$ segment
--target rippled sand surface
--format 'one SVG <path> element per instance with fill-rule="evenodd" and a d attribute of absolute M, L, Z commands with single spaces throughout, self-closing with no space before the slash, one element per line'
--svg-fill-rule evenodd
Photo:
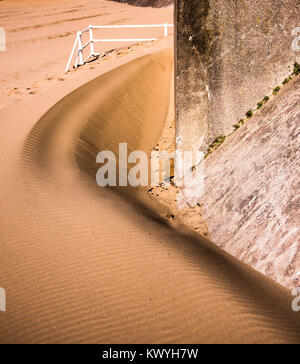
<path fill-rule="evenodd" d="M 17 157 L 7 149 L 1 161 L 6 160 L 6 172 L 1 185 L 2 214 L 1 219 L 1 285 L 7 289 L 7 312 L 0 315 L 0 341 L 14 343 L 57 342 L 106 343 L 300 343 L 300 322 L 297 314 L 291 312 L 291 298 L 287 291 L 228 255 L 208 241 L 183 229 L 175 230 L 158 217 L 155 211 L 131 198 L 129 191 L 119 192 L 97 188 L 94 176 L 96 151 L 105 147 L 113 149 L 118 141 L 127 141 L 131 148 L 148 150 L 156 141 L 170 107 L 169 103 L 172 86 L 173 59 L 171 48 L 138 59 L 99 77 L 66 96 L 32 126 L 26 122 L 14 134 L 5 123 L 6 136 L 2 141 L 19 147 Z"/>

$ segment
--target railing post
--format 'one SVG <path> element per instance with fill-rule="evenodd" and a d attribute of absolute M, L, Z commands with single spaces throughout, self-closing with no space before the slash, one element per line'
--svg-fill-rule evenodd
<path fill-rule="evenodd" d="M 79 43 L 78 51 L 79 61 L 79 65 L 83 65 L 84 64 L 83 60 L 83 56 L 82 41 L 82 33 L 80 32 L 78 32 L 78 45 Z"/>
<path fill-rule="evenodd" d="M 93 26 L 91 25 L 89 25 L 89 32 L 90 42 L 91 56 L 94 56 L 95 55 L 94 48 L 93 33 Z"/>
<path fill-rule="evenodd" d="M 168 35 L 168 25 L 166 22 L 164 25 L 164 36 L 167 37 Z"/>
<path fill-rule="evenodd" d="M 73 58 L 74 52 L 75 52 L 78 41 L 78 36 L 77 34 L 73 47 L 68 63 L 65 70 L 65 73 L 67 73 L 71 64 L 71 62 Z"/>

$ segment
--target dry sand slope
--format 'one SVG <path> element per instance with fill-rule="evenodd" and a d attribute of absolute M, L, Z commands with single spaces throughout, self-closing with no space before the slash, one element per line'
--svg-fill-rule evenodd
<path fill-rule="evenodd" d="M 300 326 L 299 315 L 291 312 L 291 298 L 287 291 L 226 254 L 206 240 L 183 229 L 175 230 L 167 224 L 152 210 L 140 203 L 133 203 L 127 190 L 120 194 L 110 190 L 97 188 L 95 181 L 95 153 L 104 148 L 114 149 L 117 142 L 127 141 L 131 148 L 148 150 L 158 139 L 170 106 L 169 99 L 172 82 L 172 50 L 165 51 L 138 59 L 92 81 L 70 94 L 53 107 L 31 128 L 23 107 L 23 123 L 19 119 L 19 129 L 3 121 L 1 164 L 5 166 L 1 187 L 1 248 L 0 261 L 1 285 L 7 289 L 7 313 L 0 313 L 0 343 L 49 343 L 86 342 L 101 343 L 275 343 L 300 343 Z M 42 102 L 42 96 L 36 95 L 35 102 Z M 20 113 L 18 106 L 11 112 Z"/>

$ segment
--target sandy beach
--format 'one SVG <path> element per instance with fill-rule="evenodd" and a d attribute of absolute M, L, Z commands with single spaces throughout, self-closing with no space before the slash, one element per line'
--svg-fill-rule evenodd
<path fill-rule="evenodd" d="M 0 343 L 266 343 L 300 343 L 300 318 L 291 308 L 293 298 L 287 290 L 228 254 L 201 235 L 191 231 L 181 223 L 173 223 L 164 218 L 166 207 L 151 199 L 145 190 L 99 188 L 96 183 L 96 154 L 102 150 L 115 151 L 119 142 L 128 143 L 129 150 L 142 150 L 149 153 L 161 139 L 165 124 L 174 122 L 174 57 L 172 36 L 148 43 L 119 46 L 105 57 L 65 74 L 64 69 L 77 31 L 91 24 L 145 24 L 173 22 L 173 8 L 140 8 L 104 0 L 54 1 L 0 1 L 0 25 L 7 30 L 7 51 L 0 53 L 1 96 L 0 157 L 0 215 L 0 286 L 6 289 L 8 311 L 0 313 Z"/>

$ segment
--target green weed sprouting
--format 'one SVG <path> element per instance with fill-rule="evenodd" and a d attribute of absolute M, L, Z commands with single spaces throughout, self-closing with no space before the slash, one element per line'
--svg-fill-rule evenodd
<path fill-rule="evenodd" d="M 219 145 L 223 143 L 225 141 L 226 137 L 225 135 L 223 135 L 219 136 L 214 142 L 213 145 Z"/>
<path fill-rule="evenodd" d="M 261 109 L 263 107 L 264 103 L 263 102 L 259 102 L 257 105 L 257 109 Z"/>
<path fill-rule="evenodd" d="M 222 135 L 215 139 L 215 140 L 209 147 L 205 156 L 206 159 L 214 150 L 215 150 L 226 140 L 226 136 L 224 135 Z"/>
<path fill-rule="evenodd" d="M 293 74 L 295 75 L 299 75 L 300 73 L 300 63 L 299 65 L 296 61 L 294 64 L 294 70 Z"/>
<path fill-rule="evenodd" d="M 284 85 L 285 85 L 291 81 L 292 80 L 292 76 L 289 76 L 289 77 L 285 79 L 282 83 Z"/>
<path fill-rule="evenodd" d="M 249 110 L 249 112 L 248 110 L 246 114 L 247 118 L 251 118 L 253 115 L 253 110 Z"/>

